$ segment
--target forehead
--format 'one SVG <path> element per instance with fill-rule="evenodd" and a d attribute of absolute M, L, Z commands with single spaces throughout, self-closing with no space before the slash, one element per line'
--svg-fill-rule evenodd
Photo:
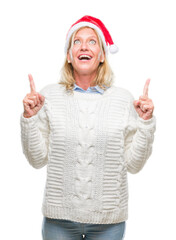
<path fill-rule="evenodd" d="M 97 35 L 95 31 L 94 30 L 94 29 L 87 27 L 85 27 L 80 29 L 76 32 L 75 37 L 88 36 L 86 37 L 90 36 L 93 36 L 97 38 Z"/>

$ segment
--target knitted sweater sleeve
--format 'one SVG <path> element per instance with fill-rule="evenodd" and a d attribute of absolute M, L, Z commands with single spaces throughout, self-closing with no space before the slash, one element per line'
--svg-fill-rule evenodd
<path fill-rule="evenodd" d="M 150 156 L 152 152 L 152 146 L 154 139 L 154 134 L 156 127 L 156 119 L 154 115 L 150 120 L 145 120 L 138 116 L 138 115 L 133 105 L 134 98 L 132 96 L 131 98 L 129 110 L 129 115 L 126 130 L 124 146 L 124 156 L 127 163 L 127 168 L 128 172 L 133 173 L 133 174 L 139 172 L 143 167 Z"/>
<path fill-rule="evenodd" d="M 21 132 L 21 140 L 23 152 L 30 164 L 36 169 L 41 168 L 47 164 L 48 158 L 49 133 L 50 131 L 49 127 L 49 123 L 47 113 L 47 100 L 45 95 L 45 102 L 43 106 L 36 115 L 33 116 L 29 118 L 24 118 L 22 113 L 21 116 L 20 120 Z M 42 94 L 42 90 L 40 93 Z"/>

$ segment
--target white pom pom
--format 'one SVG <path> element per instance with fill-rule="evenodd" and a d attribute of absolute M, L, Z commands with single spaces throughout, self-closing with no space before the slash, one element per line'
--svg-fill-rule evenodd
<path fill-rule="evenodd" d="M 109 52 L 113 54 L 118 52 L 119 49 L 118 48 L 115 44 L 111 45 L 109 48 Z"/>

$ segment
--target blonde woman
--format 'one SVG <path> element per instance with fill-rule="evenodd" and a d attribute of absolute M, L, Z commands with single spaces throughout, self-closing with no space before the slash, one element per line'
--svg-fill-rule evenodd
<path fill-rule="evenodd" d="M 140 171 L 151 154 L 155 128 L 155 118 L 153 114 L 154 107 L 151 99 L 148 98 L 148 92 L 149 80 L 146 81 L 143 94 L 139 99 L 134 101 L 133 97 L 127 90 L 113 86 L 113 74 L 107 60 L 108 48 L 114 54 L 117 50 L 107 29 L 99 19 L 89 16 L 85 16 L 72 25 L 67 35 L 65 47 L 66 58 L 62 71 L 61 79 L 59 83 L 46 86 L 40 93 L 36 92 L 34 81 L 31 74 L 29 78 L 31 91 L 23 100 L 24 112 L 21 117 L 21 134 L 23 151 L 30 164 L 35 168 L 40 168 L 47 165 L 47 177 L 42 211 L 44 217 L 42 231 L 43 240 L 78 240 L 82 239 L 91 240 L 123 240 L 125 231 L 125 223 L 128 218 L 128 193 L 127 172 L 136 173 Z"/>

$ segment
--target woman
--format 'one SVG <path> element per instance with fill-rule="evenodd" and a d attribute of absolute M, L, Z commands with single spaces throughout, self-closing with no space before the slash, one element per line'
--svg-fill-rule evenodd
<path fill-rule="evenodd" d="M 86 240 L 120 240 L 124 238 L 125 222 L 128 217 L 128 197 L 127 172 L 136 173 L 140 171 L 151 154 L 155 128 L 155 118 L 153 114 L 153 105 L 152 100 L 148 98 L 148 90 L 149 80 L 146 81 L 143 94 L 138 100 L 134 101 L 133 97 L 127 90 L 113 86 L 113 75 L 107 60 L 108 44 L 112 53 L 118 51 L 107 29 L 100 20 L 89 16 L 85 16 L 72 25 L 68 33 L 65 46 L 66 58 L 63 69 L 60 83 L 46 86 L 39 95 L 36 91 L 33 79 L 29 74 L 31 92 L 24 99 L 24 112 L 21 117 L 21 132 L 23 151 L 30 164 L 37 169 L 47 165 L 47 179 L 42 210 L 44 216 L 42 233 L 44 240 L 67 239 L 77 240 L 82 239 L 84 234 Z"/>

